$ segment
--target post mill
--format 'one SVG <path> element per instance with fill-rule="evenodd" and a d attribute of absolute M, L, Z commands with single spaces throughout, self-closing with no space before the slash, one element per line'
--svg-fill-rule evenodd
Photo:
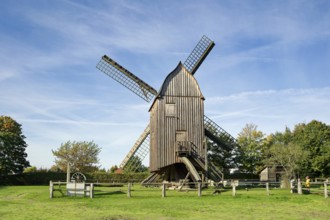
<path fill-rule="evenodd" d="M 236 141 L 232 136 L 210 119 L 204 115 L 204 97 L 194 76 L 195 73 L 214 46 L 214 42 L 204 35 L 183 64 L 180 62 L 172 72 L 168 74 L 158 92 L 152 87 L 132 73 L 107 56 L 103 56 L 97 66 L 97 68 L 148 102 L 152 101 L 149 111 L 150 115 L 150 122 L 122 162 L 120 168 L 128 170 L 134 170 L 137 165 L 149 154 L 149 168 L 151 175 L 142 182 L 145 184 L 151 183 L 157 179 L 172 182 L 178 182 L 182 180 L 198 182 L 210 179 L 216 181 L 220 181 L 222 177 L 221 171 L 215 167 L 213 163 L 208 162 L 208 150 L 206 144 L 207 140 L 211 140 L 220 148 L 230 151 L 236 146 Z"/>

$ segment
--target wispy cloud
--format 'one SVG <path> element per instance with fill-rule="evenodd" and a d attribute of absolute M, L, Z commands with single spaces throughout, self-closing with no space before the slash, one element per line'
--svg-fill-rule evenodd
<path fill-rule="evenodd" d="M 225 124 L 223 129 L 226 129 L 225 125 L 227 125 L 231 133 L 235 135 L 243 128 L 246 123 L 253 123 L 259 125 L 262 131 L 268 134 L 284 130 L 285 126 L 292 128 L 296 124 L 313 120 L 317 120 L 329 123 L 328 114 L 330 107 L 330 87 L 326 87 L 324 88 L 294 89 L 257 91 L 245 92 L 223 97 L 212 97 L 207 99 L 205 108 L 210 117 L 220 124 Z M 237 127 L 233 127 L 233 125 L 240 125 Z"/>

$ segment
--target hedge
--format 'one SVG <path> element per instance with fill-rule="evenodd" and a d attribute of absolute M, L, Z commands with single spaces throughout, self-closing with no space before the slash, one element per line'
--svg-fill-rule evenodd
<path fill-rule="evenodd" d="M 0 177 L 0 185 L 48 185 L 50 181 L 61 181 L 66 182 L 66 173 L 58 172 L 49 172 L 51 171 L 42 172 L 32 172 L 13 175 L 3 176 Z M 140 182 L 148 177 L 149 173 L 141 173 L 121 174 L 117 174 L 111 173 L 113 174 L 102 172 L 98 172 L 94 173 L 85 174 L 86 178 L 87 178 L 86 182 L 112 183 L 114 182 L 117 183 L 136 182 Z"/>
<path fill-rule="evenodd" d="M 38 171 L 36 172 L 32 172 L 13 175 L 3 176 L 0 177 L 0 185 L 48 185 L 50 181 L 61 181 L 66 182 L 66 173 L 61 172 L 43 171 Z M 97 172 L 92 173 L 88 173 L 84 175 L 87 177 L 87 182 L 102 183 L 123 183 L 132 182 L 137 183 L 141 182 L 149 176 L 149 172 L 139 173 L 123 173 L 119 174 L 115 173 Z M 233 174 L 225 175 L 225 179 L 250 179 L 258 180 L 258 175 L 249 174 L 243 173 L 235 173 Z"/>

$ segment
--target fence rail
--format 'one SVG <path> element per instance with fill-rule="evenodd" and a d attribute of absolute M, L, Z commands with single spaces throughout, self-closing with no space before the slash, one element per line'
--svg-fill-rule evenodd
<path fill-rule="evenodd" d="M 135 193 L 139 193 L 141 191 L 160 192 L 162 197 L 167 197 L 167 190 L 176 191 L 197 191 L 197 196 L 201 197 L 204 191 L 208 194 L 212 193 L 214 195 L 224 192 L 232 191 L 232 196 L 236 196 L 239 193 L 248 193 L 244 191 L 254 191 L 258 190 L 260 192 L 264 191 L 267 196 L 276 193 L 276 189 L 282 188 L 279 182 L 271 182 L 249 181 L 230 180 L 223 184 L 216 185 L 210 188 L 210 184 L 203 182 L 185 182 L 184 187 L 177 183 L 166 182 L 149 184 L 148 187 L 142 186 L 138 183 L 128 182 L 104 183 L 85 183 L 84 188 L 71 188 L 76 185 L 69 185 L 65 182 L 54 182 L 50 181 L 50 198 L 54 198 L 54 192 L 60 192 L 62 196 L 68 195 L 68 190 L 75 195 L 79 193 L 85 196 L 92 198 L 99 195 L 116 194 L 116 192 L 127 193 L 127 197 L 132 197 Z M 308 193 L 314 194 L 323 194 L 325 198 L 329 198 L 329 190 L 330 184 L 326 181 L 322 183 L 320 182 L 315 182 L 311 183 L 310 191 L 308 192 L 306 188 L 302 186 L 302 182 L 292 183 L 290 189 L 291 193 L 304 194 Z"/>

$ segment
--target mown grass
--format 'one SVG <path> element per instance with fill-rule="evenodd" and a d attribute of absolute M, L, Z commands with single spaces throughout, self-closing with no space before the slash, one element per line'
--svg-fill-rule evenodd
<path fill-rule="evenodd" d="M 268 197 L 264 189 L 238 190 L 237 194 L 234 198 L 230 190 L 222 192 L 221 195 L 213 195 L 213 189 L 209 189 L 203 190 L 202 198 L 197 196 L 197 191 L 180 192 L 167 190 L 167 198 L 161 198 L 161 188 L 144 188 L 135 184 L 132 188 L 132 198 L 127 198 L 127 187 L 96 187 L 95 199 L 76 197 L 64 197 L 57 191 L 53 199 L 49 199 L 49 188 L 46 186 L 12 186 L 0 187 L 0 219 L 89 219 L 98 219 L 102 220 L 115 219 L 277 219 L 330 219 L 330 198 L 326 199 L 320 194 L 312 194 L 304 195 L 290 194 L 289 190 L 273 189 Z"/>

